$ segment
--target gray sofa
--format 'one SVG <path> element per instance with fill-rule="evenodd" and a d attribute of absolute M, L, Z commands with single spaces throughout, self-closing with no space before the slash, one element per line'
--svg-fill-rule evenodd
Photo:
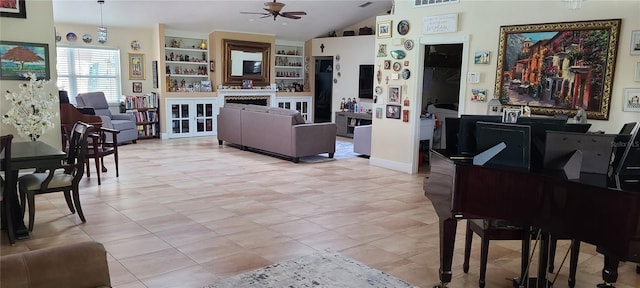
<path fill-rule="evenodd" d="M 138 138 L 138 133 L 135 115 L 132 113 L 112 113 L 109 109 L 109 105 L 103 92 L 89 92 L 87 93 L 79 93 L 76 97 L 77 107 L 93 108 L 96 115 L 99 115 L 102 119 L 102 127 L 109 128 L 119 131 L 117 136 L 118 144 L 131 141 L 135 144 Z"/>
<path fill-rule="evenodd" d="M 335 152 L 336 132 L 336 125 L 332 123 L 306 123 L 298 111 L 274 107 L 228 103 L 221 107 L 217 119 L 217 135 L 220 145 L 227 142 L 239 145 L 244 149 L 251 148 L 273 153 L 292 158 L 292 162 L 298 162 L 300 157 L 328 153 L 329 158 L 333 158 Z"/>

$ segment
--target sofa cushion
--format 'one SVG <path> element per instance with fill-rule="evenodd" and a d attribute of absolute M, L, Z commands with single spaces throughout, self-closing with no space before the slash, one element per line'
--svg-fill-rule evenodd
<path fill-rule="evenodd" d="M 134 122 L 127 120 L 111 120 L 111 121 L 113 128 L 114 129 L 119 131 L 133 129 L 137 129 L 136 126 L 136 122 Z"/>
<path fill-rule="evenodd" d="M 304 118 L 301 114 L 300 112 L 283 108 L 276 107 L 272 107 L 268 109 L 268 113 L 272 114 L 292 116 L 292 125 L 302 124 L 306 123 L 305 119 Z"/>

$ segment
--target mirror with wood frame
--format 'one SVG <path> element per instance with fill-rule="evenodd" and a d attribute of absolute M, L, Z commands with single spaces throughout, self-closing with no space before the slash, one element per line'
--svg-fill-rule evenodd
<path fill-rule="evenodd" d="M 254 86 L 266 86 L 270 85 L 270 57 L 271 43 L 266 43 L 224 39 L 223 42 L 224 51 L 223 74 L 223 86 L 242 86 L 243 80 L 252 80 Z"/>

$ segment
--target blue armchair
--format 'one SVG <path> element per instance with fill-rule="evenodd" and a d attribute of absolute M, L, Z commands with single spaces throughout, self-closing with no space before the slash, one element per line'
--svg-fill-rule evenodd
<path fill-rule="evenodd" d="M 78 108 L 81 107 L 93 108 L 96 114 L 102 118 L 102 127 L 109 128 L 119 131 L 117 138 L 118 144 L 131 141 L 135 144 L 138 138 L 138 134 L 135 116 L 133 113 L 112 113 L 109 109 L 109 105 L 103 92 L 89 92 L 87 93 L 79 93 L 76 98 Z"/>

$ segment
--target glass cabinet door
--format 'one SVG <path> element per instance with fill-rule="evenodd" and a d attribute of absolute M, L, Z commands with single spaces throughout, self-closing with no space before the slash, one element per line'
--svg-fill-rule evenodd
<path fill-rule="evenodd" d="M 188 133 L 190 132 L 189 121 L 189 104 L 171 104 L 172 126 L 172 133 L 177 134 Z"/>
<path fill-rule="evenodd" d="M 212 103 L 196 103 L 196 132 L 210 132 L 214 129 L 213 125 L 214 109 Z"/>

